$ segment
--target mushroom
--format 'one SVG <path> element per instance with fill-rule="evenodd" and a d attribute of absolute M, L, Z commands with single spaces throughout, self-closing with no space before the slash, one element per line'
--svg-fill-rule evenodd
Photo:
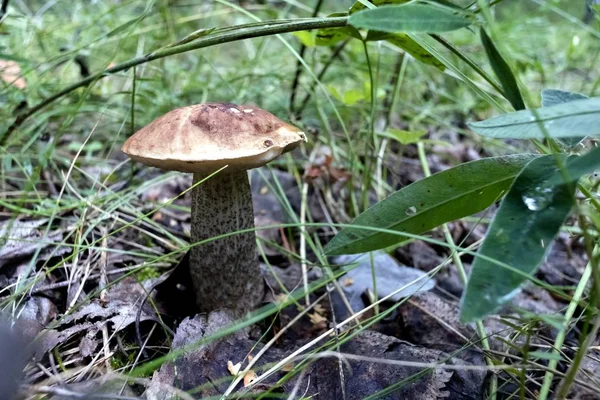
<path fill-rule="evenodd" d="M 307 138 L 305 134 L 295 127 L 282 121 L 270 113 L 254 106 L 223 103 L 207 103 L 175 109 L 155 120 L 131 136 L 122 147 L 122 151 L 135 161 L 165 170 L 172 170 L 194 173 L 194 185 L 222 168 L 218 173 L 193 187 L 191 194 L 191 242 L 195 243 L 222 235 L 254 228 L 254 220 L 251 190 L 246 170 L 263 166 L 281 154 L 292 150 Z M 265 293 L 257 255 L 255 233 L 248 231 L 224 237 L 190 248 L 190 271 L 197 304 L 200 311 L 207 312 L 223 308 L 243 313 L 257 306 Z"/>

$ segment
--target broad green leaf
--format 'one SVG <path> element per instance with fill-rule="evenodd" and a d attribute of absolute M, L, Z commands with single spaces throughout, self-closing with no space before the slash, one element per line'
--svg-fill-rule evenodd
<path fill-rule="evenodd" d="M 542 107 L 549 107 L 565 103 L 576 100 L 588 99 L 589 97 L 579 93 L 560 90 L 554 89 L 544 89 L 541 93 L 542 103 Z"/>
<path fill-rule="evenodd" d="M 553 89 L 544 89 L 541 94 L 542 100 L 542 107 L 548 107 L 556 105 L 565 103 L 576 100 L 587 99 L 588 97 L 582 94 L 571 92 Z M 560 140 L 565 144 L 570 147 L 574 147 L 584 140 L 585 136 L 583 137 L 564 138 Z"/>
<path fill-rule="evenodd" d="M 501 157 L 486 158 L 462 164 L 406 186 L 370 208 L 352 222 L 357 228 L 343 228 L 325 247 L 325 253 L 331 255 L 362 253 L 388 247 L 406 239 L 399 235 L 358 228 L 364 226 L 392 230 L 414 234 L 419 234 L 432 229 L 444 223 L 482 211 L 499 198 L 510 186 L 516 175 L 534 155 L 513 155 Z"/>
<path fill-rule="evenodd" d="M 367 35 L 366 40 L 371 41 L 385 40 L 402 49 L 416 59 L 424 64 L 431 65 L 442 71 L 444 71 L 446 67 L 442 62 L 407 35 L 400 33 L 392 33 L 370 30 Z"/>
<path fill-rule="evenodd" d="M 547 184 L 548 179 L 556 173 L 557 169 L 555 157 L 561 157 L 565 160 L 565 155 L 547 155 L 535 159 L 528 163 L 518 176 L 504 199 L 492 222 L 472 267 L 468 283 L 461 300 L 460 319 L 465 323 L 479 320 L 496 311 L 515 296 L 519 292 L 521 284 L 527 280 L 527 276 L 533 275 L 546 253 L 573 205 L 574 185 L 564 184 L 553 186 Z M 496 260 L 510 266 L 515 270 L 501 267 L 491 260 Z"/>
<path fill-rule="evenodd" d="M 481 40 L 493 70 L 496 76 L 499 80 L 504 92 L 504 96 L 509 100 L 515 110 L 523 110 L 526 108 L 515 77 L 509 65 L 499 52 L 491 39 L 482 27 L 480 30 L 480 34 Z"/>
<path fill-rule="evenodd" d="M 404 4 L 412 0 L 369 0 L 369 2 L 375 6 L 396 5 Z M 464 10 L 460 7 L 447 0 L 433 0 L 431 1 L 447 7 L 452 8 L 463 11 Z M 352 6 L 349 11 L 350 14 L 363 10 L 367 7 L 357 0 Z"/>
<path fill-rule="evenodd" d="M 342 100 L 345 105 L 350 106 L 356 104 L 356 103 L 365 99 L 365 95 L 363 90 L 352 89 L 347 91 L 345 91 L 343 96 L 343 100 Z"/>
<path fill-rule="evenodd" d="M 384 132 L 380 132 L 379 135 L 393 139 L 399 142 L 404 145 L 418 143 L 421 139 L 427 132 L 425 131 L 408 131 L 397 129 L 391 128 Z"/>
<path fill-rule="evenodd" d="M 412 0 L 369 0 L 370 3 L 377 7 L 389 5 L 399 5 L 407 3 Z M 349 14 L 351 15 L 359 11 L 363 10 L 367 8 L 362 2 L 356 1 L 349 10 Z"/>
<path fill-rule="evenodd" d="M 459 15 L 454 14 L 447 9 L 435 6 L 410 3 L 412 4 L 386 6 L 373 9 L 359 11 L 349 17 L 348 23 L 357 28 L 370 29 L 380 31 L 396 33 L 399 32 L 420 32 L 433 33 L 450 31 L 462 28 L 470 25 L 472 21 Z"/>
<path fill-rule="evenodd" d="M 496 138 L 539 139 L 545 138 L 544 132 L 539 125 L 543 125 L 548 135 L 553 138 L 596 136 L 600 136 L 600 97 L 578 100 L 538 109 L 534 112 L 527 110 L 513 112 L 479 122 L 469 123 L 469 127 L 475 132 L 484 136 Z"/>
<path fill-rule="evenodd" d="M 360 33 L 352 26 L 345 26 L 347 27 L 333 28 L 322 28 L 317 30 L 315 44 L 321 46 L 330 46 L 344 40 L 349 37 L 353 37 L 362 40 Z M 349 13 L 334 13 L 327 16 L 329 17 L 336 17 L 347 16 Z"/>

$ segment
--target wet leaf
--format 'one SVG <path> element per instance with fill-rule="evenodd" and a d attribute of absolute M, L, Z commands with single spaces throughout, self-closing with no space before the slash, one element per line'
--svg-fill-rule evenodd
<path fill-rule="evenodd" d="M 496 311 L 518 294 L 520 287 L 537 269 L 573 205 L 574 185 L 548 185 L 548 179 L 557 172 L 555 155 L 547 155 L 532 160 L 520 173 L 504 199 L 490 227 L 478 254 L 486 257 L 476 257 L 472 267 L 467 287 L 461 300 L 460 318 L 464 323 L 479 320 Z M 490 260 L 496 260 L 512 267 L 514 271 L 498 265 Z"/>
<path fill-rule="evenodd" d="M 531 110 L 523 110 L 509 113 L 479 122 L 469 123 L 469 127 L 475 132 L 486 137 L 501 138 L 532 139 L 545 139 L 544 131 L 538 126 L 542 124 L 546 132 L 551 138 L 560 138 L 590 136 L 600 136 L 600 97 L 578 100 L 543 108 L 536 109 L 537 117 Z"/>
<path fill-rule="evenodd" d="M 578 93 L 559 90 L 553 89 L 544 89 L 541 94 L 542 100 L 542 107 L 548 107 L 565 103 L 572 101 L 577 100 L 587 99 L 588 97 L 582 94 Z M 571 148 L 577 145 L 585 139 L 585 135 L 581 137 L 565 138 L 561 139 L 561 143 L 562 142 Z"/>
<path fill-rule="evenodd" d="M 480 30 L 480 34 L 481 40 L 493 70 L 496 76 L 499 80 L 504 92 L 504 96 L 509 100 L 515 110 L 522 110 L 526 108 L 524 103 L 515 77 L 509 65 L 499 52 L 491 39 L 482 27 Z"/>
<path fill-rule="evenodd" d="M 406 186 L 370 208 L 353 221 L 351 225 L 386 229 L 415 234 L 423 233 L 444 223 L 482 211 L 503 195 L 519 172 L 534 156 L 530 155 L 515 155 L 511 156 L 486 158 L 462 164 Z M 398 243 L 406 238 L 399 235 L 356 228 L 344 228 L 325 246 L 325 253 L 331 255 L 362 253 L 387 247 Z"/>
<path fill-rule="evenodd" d="M 433 66 L 444 72 L 446 66 L 432 54 L 417 43 L 406 34 L 400 33 L 392 33 L 370 30 L 367 35 L 366 40 L 369 41 L 373 41 L 384 40 L 400 48 L 417 60 L 425 64 Z"/>
<path fill-rule="evenodd" d="M 393 33 L 402 32 L 417 32 L 434 33 L 450 31 L 462 28 L 471 25 L 470 20 L 454 13 L 447 9 L 431 5 L 415 4 L 407 4 L 403 5 L 395 5 L 380 7 L 375 9 L 363 10 L 351 15 L 348 20 L 349 24 L 357 28 L 368 29 Z"/>

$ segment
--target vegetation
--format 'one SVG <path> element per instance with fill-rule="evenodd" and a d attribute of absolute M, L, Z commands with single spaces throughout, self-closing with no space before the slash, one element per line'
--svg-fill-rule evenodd
<path fill-rule="evenodd" d="M 395 398 L 417 393 L 455 398 L 573 398 L 600 394 L 596 349 L 600 326 L 599 191 L 600 79 L 596 65 L 600 52 L 598 8 L 585 2 L 481 0 L 238 1 L 215 0 L 199 4 L 171 0 L 76 2 L 4 1 L 0 21 L 0 240 L 0 293 L 3 311 L 31 345 L 11 356 L 28 360 L 19 388 L 25 398 L 86 393 L 91 389 L 76 385 L 100 377 L 119 380 L 130 398 L 145 393 L 197 398 L 308 398 L 319 390 L 307 377 L 315 370 L 339 386 L 338 398 Z M 194 324 L 195 301 L 186 291 L 185 253 L 204 242 L 190 243 L 190 177 L 133 164 L 119 150 L 128 136 L 174 108 L 206 102 L 254 104 L 305 130 L 308 143 L 251 174 L 260 260 L 273 287 L 263 307 L 234 322 L 215 312 Z M 360 308 L 347 290 L 354 284 L 347 274 L 361 266 L 332 256 L 366 253 L 372 281 Z M 385 276 L 374 258 L 381 254 L 422 270 L 402 284 L 396 266 Z M 171 364 L 180 375 L 169 390 L 154 385 Z M 360 353 L 351 343 L 376 331 Z M 359 368 L 381 364 L 378 380 Z M 423 353 L 413 354 L 398 339 L 413 343 Z M 301 271 L 291 286 L 284 271 Z M 427 267 L 418 266 L 424 253 L 435 261 Z M 178 336 L 200 325 L 196 338 Z M 455 386 L 473 378 L 480 387 Z M 361 380 L 383 382 L 380 387 L 364 385 Z M 209 381 L 187 375 L 188 368 Z"/>

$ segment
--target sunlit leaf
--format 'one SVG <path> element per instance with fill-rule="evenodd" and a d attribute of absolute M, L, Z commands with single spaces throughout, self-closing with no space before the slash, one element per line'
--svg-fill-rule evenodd
<path fill-rule="evenodd" d="M 515 296 L 529 276 L 533 275 L 550 247 L 552 241 L 572 208 L 575 184 L 548 185 L 548 179 L 557 172 L 556 157 L 567 158 L 563 155 L 547 155 L 535 159 L 528 163 L 515 180 L 495 216 L 471 269 L 469 280 L 461 300 L 460 319 L 465 323 L 479 320 L 496 311 Z M 504 268 L 491 260 L 497 260 L 515 269 Z"/>
<path fill-rule="evenodd" d="M 314 31 L 296 31 L 298 32 L 293 32 L 292 35 L 296 36 L 301 41 L 303 45 L 307 47 L 311 47 L 315 46 L 316 42 L 316 35 L 312 32 Z"/>
<path fill-rule="evenodd" d="M 486 158 L 462 164 L 406 186 L 370 208 L 352 222 L 357 228 L 344 228 L 325 246 L 325 252 L 330 255 L 362 253 L 388 247 L 406 239 L 400 235 L 358 228 L 364 226 L 417 234 L 423 233 L 444 223 L 470 215 L 483 210 L 500 198 L 526 163 L 532 159 L 533 155 L 514 155 L 510 156 Z"/>
<path fill-rule="evenodd" d="M 451 31 L 465 27 L 471 24 L 470 20 L 462 16 L 453 13 L 448 9 L 435 6 L 410 3 L 412 4 L 386 6 L 367 10 L 363 10 L 350 16 L 348 21 L 350 25 L 359 28 L 388 32 L 424 32 L 431 33 Z"/>
<path fill-rule="evenodd" d="M 544 132 L 539 125 L 543 126 L 549 137 L 556 138 L 590 136 L 600 136 L 600 97 L 586 99 L 578 100 L 543 108 L 536 109 L 535 113 L 529 110 L 518 111 L 506 114 L 479 122 L 469 123 L 469 127 L 475 132 L 484 136 L 496 138 L 541 139 L 545 138 Z"/>
<path fill-rule="evenodd" d="M 366 40 L 369 41 L 374 41 L 385 40 L 402 49 L 416 59 L 424 64 L 431 65 L 443 71 L 446 69 L 445 65 L 432 54 L 417 43 L 407 35 L 402 33 L 392 33 L 370 30 L 367 35 Z"/>

